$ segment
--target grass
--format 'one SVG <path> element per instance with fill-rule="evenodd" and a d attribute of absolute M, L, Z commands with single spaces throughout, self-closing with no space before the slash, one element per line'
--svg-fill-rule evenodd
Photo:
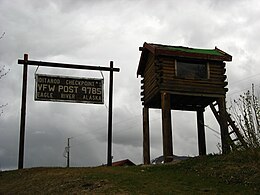
<path fill-rule="evenodd" d="M 159 165 L 124 167 L 104 167 L 82 168 L 33 168 L 20 170 L 0 172 L 0 194 L 192 194 L 220 194 L 224 193 L 233 194 L 260 194 L 260 150 L 250 150 L 250 151 L 236 152 L 226 155 L 211 155 L 193 158 L 176 164 Z"/>

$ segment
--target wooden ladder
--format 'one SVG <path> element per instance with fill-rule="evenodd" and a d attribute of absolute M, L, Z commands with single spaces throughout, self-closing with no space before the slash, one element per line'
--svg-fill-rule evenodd
<path fill-rule="evenodd" d="M 228 133 L 228 141 L 232 150 L 238 150 L 242 148 L 247 148 L 247 145 L 240 131 L 237 127 L 235 123 L 235 121 L 233 121 L 230 114 L 226 111 L 226 112 L 228 127 L 229 132 Z M 219 103 L 215 102 L 211 104 L 210 103 L 210 107 L 218 122 L 219 123 L 220 123 L 220 119 L 219 112 L 216 107 L 218 104 Z"/>

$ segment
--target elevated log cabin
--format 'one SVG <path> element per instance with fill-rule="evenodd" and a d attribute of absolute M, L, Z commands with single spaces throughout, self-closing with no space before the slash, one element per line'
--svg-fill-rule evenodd
<path fill-rule="evenodd" d="M 227 89 L 225 61 L 232 61 L 232 56 L 217 48 L 213 49 L 198 49 L 185 47 L 146 43 L 138 49 L 142 52 L 141 55 L 137 72 L 137 76 L 141 76 L 141 99 L 143 106 L 143 150 L 144 164 L 150 164 L 150 158 L 149 125 L 149 108 L 157 108 L 162 109 L 163 152 L 165 162 L 170 162 L 173 155 L 171 120 L 171 110 L 180 110 L 197 111 L 197 117 L 198 138 L 199 150 L 199 155 L 206 155 L 205 133 L 204 124 L 204 109 L 215 101 L 219 108 L 219 121 L 221 135 L 222 147 L 222 151 L 225 153 L 229 151 L 229 146 L 226 138 L 228 133 L 226 115 L 226 105 L 225 100 Z"/>

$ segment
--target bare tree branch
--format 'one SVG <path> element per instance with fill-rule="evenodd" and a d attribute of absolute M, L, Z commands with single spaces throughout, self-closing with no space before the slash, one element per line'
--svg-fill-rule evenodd
<path fill-rule="evenodd" d="M 231 109 L 232 117 L 235 121 L 244 137 L 245 142 L 247 143 L 249 147 L 255 148 L 259 148 L 260 146 L 260 109 L 259 98 L 255 95 L 254 86 L 253 84 L 251 93 L 249 90 L 238 98 L 236 101 L 235 99 L 232 105 L 231 104 Z"/>
<path fill-rule="evenodd" d="M 0 79 L 5 76 L 7 75 L 10 70 L 11 69 L 5 70 L 5 66 L 1 66 L 3 67 L 0 69 Z"/>
<path fill-rule="evenodd" d="M 3 37 L 4 37 L 5 33 L 4 31 L 0 37 L 1 40 Z"/>
<path fill-rule="evenodd" d="M 0 79 L 1 79 L 9 73 L 10 69 L 6 70 L 5 67 L 6 66 L 2 66 L 0 69 Z M 3 110 L 4 107 L 8 105 L 7 102 L 6 104 L 0 105 L 0 117 L 2 115 L 4 111 Z M 4 31 L 0 37 L 0 41 L 5 35 L 5 32 Z"/>
<path fill-rule="evenodd" d="M 4 105 L 0 105 L 0 117 L 3 113 L 3 108 L 8 105 L 7 103 Z"/>

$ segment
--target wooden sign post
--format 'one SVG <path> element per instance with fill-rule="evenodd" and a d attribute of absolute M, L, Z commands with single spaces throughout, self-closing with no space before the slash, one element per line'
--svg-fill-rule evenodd
<path fill-rule="evenodd" d="M 18 169 L 22 169 L 23 168 L 24 154 L 24 147 L 25 133 L 25 129 L 26 111 L 26 104 L 27 86 L 27 80 L 28 66 L 27 61 L 28 63 L 28 54 L 24 54 L 24 58 L 23 63 L 24 64 L 23 69 L 23 76 L 22 93 L 21 111 L 20 128 L 20 133 L 19 150 L 18 167 Z"/>
<path fill-rule="evenodd" d="M 60 63 L 48 62 L 36 61 L 28 60 L 28 54 L 24 54 L 24 60 L 18 59 L 18 64 L 23 64 L 23 73 L 22 96 L 21 108 L 20 131 L 19 152 L 18 165 L 18 169 L 23 169 L 24 165 L 24 151 L 26 116 L 26 105 L 27 83 L 27 79 L 28 65 L 29 65 L 58 68 L 76 69 L 83 70 L 109 71 L 110 75 L 109 91 L 108 120 L 108 143 L 107 162 L 107 166 L 112 166 L 112 113 L 113 91 L 113 72 L 118 72 L 121 70 L 118 68 L 113 68 L 113 61 L 110 61 L 110 67 L 95 66 L 89 65 L 68 64 Z M 60 83 L 58 84 L 47 85 L 45 82 L 40 84 L 46 84 L 45 89 L 50 91 L 45 94 L 36 94 L 36 98 L 47 101 L 48 100 L 73 102 L 90 103 L 103 103 L 103 85 L 100 84 L 101 80 L 96 80 L 92 81 L 81 79 L 73 78 L 55 77 L 56 81 L 58 79 Z M 73 82 L 78 84 L 72 89 L 68 84 Z M 89 86 L 82 86 L 84 81 L 89 82 Z M 69 95 L 65 93 L 68 91 L 72 91 L 76 92 Z M 77 95 L 76 91 L 79 92 L 81 91 L 81 95 Z M 63 95 L 59 94 L 60 92 L 64 92 Z M 44 78 L 48 80 L 48 76 Z M 62 86 L 61 82 L 65 82 Z M 53 93 L 49 94 L 51 90 Z M 54 91 L 57 96 L 54 95 Z M 41 78 L 44 79 L 43 75 Z"/>

